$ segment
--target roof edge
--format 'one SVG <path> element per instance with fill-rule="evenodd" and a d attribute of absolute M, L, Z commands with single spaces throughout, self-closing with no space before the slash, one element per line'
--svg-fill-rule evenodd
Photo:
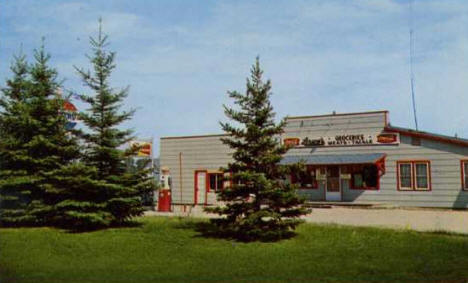
<path fill-rule="evenodd" d="M 386 126 L 384 131 L 395 132 L 406 135 L 423 138 L 447 143 L 455 144 L 468 147 L 468 139 L 454 137 L 443 135 L 427 132 L 419 131 L 407 128 L 398 127 L 392 126 Z"/>
<path fill-rule="evenodd" d="M 202 135 L 184 136 L 176 136 L 162 137 L 159 139 L 185 139 L 196 138 L 213 137 L 219 137 L 228 136 L 228 134 L 205 134 L 207 135 Z"/>
<path fill-rule="evenodd" d="M 378 110 L 376 111 L 356 112 L 343 113 L 327 114 L 318 115 L 300 116 L 290 116 L 285 118 L 288 119 L 299 119 L 314 118 L 325 117 L 344 116 L 362 115 L 369 114 L 385 113 L 389 113 L 389 111 L 387 110 Z"/>

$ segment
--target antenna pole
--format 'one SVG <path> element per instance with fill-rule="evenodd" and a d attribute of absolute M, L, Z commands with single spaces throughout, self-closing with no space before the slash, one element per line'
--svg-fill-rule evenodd
<path fill-rule="evenodd" d="M 413 112 L 416 130 L 418 130 L 418 126 L 416 108 L 416 103 L 414 85 L 414 78 L 413 65 L 414 49 L 413 28 L 413 0 L 410 0 L 409 2 L 410 24 L 409 22 L 410 28 L 409 32 L 410 48 L 410 78 L 411 90 L 412 100 Z"/>

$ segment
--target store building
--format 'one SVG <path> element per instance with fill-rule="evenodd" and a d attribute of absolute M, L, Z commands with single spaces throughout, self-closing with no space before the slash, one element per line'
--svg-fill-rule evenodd
<path fill-rule="evenodd" d="M 408 207 L 429 207 L 468 208 L 468 140 L 391 126 L 388 119 L 388 111 L 374 111 L 370 112 L 293 117 L 289 117 L 281 141 L 294 146 L 285 155 L 281 163 L 286 164 L 304 162 L 307 168 L 306 172 L 292 174 L 289 181 L 299 184 L 299 193 L 311 201 L 323 201 L 361 203 L 383 203 Z M 172 178 L 172 203 L 177 207 L 184 207 L 192 205 L 210 205 L 216 203 L 216 190 L 223 190 L 222 174 L 219 169 L 230 161 L 232 151 L 219 140 L 223 135 L 204 135 L 199 136 L 165 137 L 161 138 L 160 158 L 161 166 L 170 170 Z"/>

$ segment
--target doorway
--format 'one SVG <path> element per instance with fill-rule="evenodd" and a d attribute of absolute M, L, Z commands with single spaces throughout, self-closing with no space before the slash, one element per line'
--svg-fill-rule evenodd
<path fill-rule="evenodd" d="M 326 172 L 326 184 L 325 197 L 326 201 L 341 201 L 342 199 L 341 189 L 340 182 L 340 167 L 338 166 L 328 166 Z"/>
<path fill-rule="evenodd" d="M 200 170 L 201 171 L 195 171 L 195 182 L 194 199 L 195 199 L 194 203 L 197 204 L 201 203 L 204 204 L 206 203 L 205 197 L 207 184 L 206 183 L 207 176 L 207 172 L 203 170 L 204 171 Z"/>

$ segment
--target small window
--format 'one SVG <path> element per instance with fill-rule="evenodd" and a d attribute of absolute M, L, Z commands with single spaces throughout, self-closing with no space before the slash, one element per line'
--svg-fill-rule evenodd
<path fill-rule="evenodd" d="M 427 190 L 429 189 L 428 176 L 429 175 L 428 168 L 428 163 L 415 163 L 415 171 L 416 185 L 416 189 L 421 190 Z"/>
<path fill-rule="evenodd" d="M 431 190 L 430 169 L 430 161 L 405 161 L 403 162 L 397 162 L 398 178 L 398 190 L 415 190 L 426 191 Z"/>
<path fill-rule="evenodd" d="M 210 173 L 208 174 L 209 182 L 209 186 L 208 191 L 212 191 L 216 192 L 223 189 L 224 185 L 223 178 L 223 174 L 221 173 Z"/>
<path fill-rule="evenodd" d="M 411 163 L 400 163 L 399 166 L 399 174 L 400 178 L 399 182 L 400 186 L 400 189 L 407 189 L 412 190 L 412 167 Z"/>
<path fill-rule="evenodd" d="M 293 172 L 291 175 L 291 183 L 294 184 L 298 185 L 300 189 L 317 189 L 318 187 L 316 175 L 318 169 L 312 166 L 307 166 L 301 171 L 297 172 Z"/>
<path fill-rule="evenodd" d="M 418 137 L 412 137 L 411 140 L 411 144 L 415 146 L 420 146 L 421 144 L 421 139 Z"/>
<path fill-rule="evenodd" d="M 463 190 L 468 190 L 468 160 L 462 160 L 461 162 L 461 166 L 462 182 L 462 186 Z"/>

